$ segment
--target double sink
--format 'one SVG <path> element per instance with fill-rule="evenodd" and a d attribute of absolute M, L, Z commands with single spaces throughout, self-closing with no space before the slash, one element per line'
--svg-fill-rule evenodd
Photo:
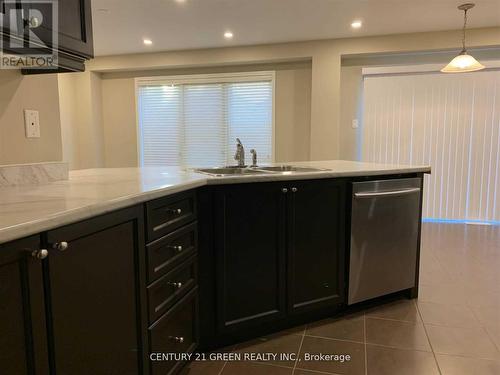
<path fill-rule="evenodd" d="M 223 176 L 238 175 L 275 174 L 303 173 L 312 172 L 326 171 L 329 169 L 324 169 L 309 167 L 305 167 L 286 165 L 280 165 L 276 166 L 250 167 L 230 166 L 210 168 L 202 168 L 196 169 L 193 171 L 200 173 L 206 174 L 219 177 Z"/>

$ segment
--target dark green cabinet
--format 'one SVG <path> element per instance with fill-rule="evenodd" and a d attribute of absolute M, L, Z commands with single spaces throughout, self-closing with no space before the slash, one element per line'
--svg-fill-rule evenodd
<path fill-rule="evenodd" d="M 345 182 L 341 180 L 313 180 L 305 182 L 291 183 L 288 189 L 288 268 L 288 307 L 290 312 L 295 313 L 330 306 L 336 306 L 344 301 L 344 266 L 345 246 L 344 242 L 345 220 Z"/>
<path fill-rule="evenodd" d="M 285 296 L 286 267 L 285 234 L 286 197 L 282 192 L 280 184 L 257 184 L 231 185 L 222 187 L 214 194 L 215 218 L 216 283 L 217 305 L 217 324 L 219 332 L 229 332 L 240 327 L 249 327 L 284 316 L 286 311 Z"/>
<path fill-rule="evenodd" d="M 39 240 L 38 235 L 28 238 L 0 245 L 0 373 L 22 375 L 48 373 L 48 363 L 46 333 L 42 269 L 42 262 L 41 258 L 47 254 L 40 253 Z"/>
<path fill-rule="evenodd" d="M 49 252 L 46 267 L 46 292 L 48 296 L 47 304 L 49 313 L 48 317 L 50 357 L 52 370 L 58 374 L 137 374 L 143 372 L 144 344 L 144 335 L 146 331 L 145 312 L 146 303 L 140 281 L 145 279 L 143 211 L 141 205 L 46 232 L 46 241 Z"/>
<path fill-rule="evenodd" d="M 314 180 L 310 181 L 288 181 L 277 183 L 259 183 L 230 185 L 214 188 L 214 233 L 215 277 L 216 319 L 218 335 L 224 335 L 257 327 L 266 322 L 275 321 L 315 309 L 336 309 L 344 302 L 345 210 L 345 180 Z"/>

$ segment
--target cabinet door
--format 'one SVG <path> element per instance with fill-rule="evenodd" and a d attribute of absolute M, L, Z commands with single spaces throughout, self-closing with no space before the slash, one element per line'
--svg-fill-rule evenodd
<path fill-rule="evenodd" d="M 97 374 L 142 374 L 141 363 L 143 357 L 144 337 L 140 334 L 141 330 L 145 333 L 148 325 L 144 323 L 145 313 L 139 306 L 146 306 L 146 301 L 138 286 L 145 281 L 144 250 L 144 235 L 142 207 L 134 207 L 47 232 L 47 240 L 51 248 L 48 260 L 48 288 L 50 296 L 50 324 L 53 370 L 58 374 Z M 63 242 L 68 242 L 65 250 Z"/>
<path fill-rule="evenodd" d="M 47 349 L 42 271 L 42 261 L 36 257 L 39 246 L 39 237 L 34 236 L 29 238 L 0 245 L 0 373 L 21 375 L 28 374 L 48 374 L 48 360 Z"/>
<path fill-rule="evenodd" d="M 28 3 L 29 8 L 36 10 L 42 14 L 43 20 L 40 26 L 32 29 L 32 31 L 41 41 L 53 48 L 52 34 L 54 28 L 53 4 L 57 4 L 57 43 L 57 47 L 60 51 L 87 58 L 93 57 L 93 49 L 91 4 L 91 0 L 65 0 L 61 1 L 53 0 L 38 2 Z M 29 16 L 25 14 L 25 19 Z"/>
<path fill-rule="evenodd" d="M 281 185 L 270 183 L 254 184 L 230 185 L 217 190 L 215 194 L 215 235 L 217 314 L 217 325 L 219 333 L 226 333 L 232 330 L 254 327 L 260 323 L 278 318 L 285 314 L 285 211 L 286 207 L 285 202 L 286 195 L 281 192 Z"/>
<path fill-rule="evenodd" d="M 334 306 L 344 301 L 344 261 L 345 251 L 344 247 L 345 229 L 345 182 L 337 180 L 312 180 L 304 182 L 289 182 L 289 208 L 288 265 L 288 307 L 290 312 L 298 312 L 314 308 Z"/>
<path fill-rule="evenodd" d="M 17 2 L 4 0 L 0 0 L 0 22 L 1 26 L 0 28 L 1 48 L 4 53 L 15 53 L 18 47 L 22 47 L 22 41 L 24 37 L 24 29 L 21 10 L 20 9 L 21 5 Z"/>

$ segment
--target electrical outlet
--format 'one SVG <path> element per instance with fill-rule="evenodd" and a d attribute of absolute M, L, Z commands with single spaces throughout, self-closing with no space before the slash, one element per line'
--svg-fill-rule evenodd
<path fill-rule="evenodd" d="M 25 109 L 24 111 L 25 129 L 26 138 L 40 138 L 39 112 L 35 110 L 29 110 Z"/>
<path fill-rule="evenodd" d="M 359 124 L 358 119 L 353 119 L 352 122 L 352 127 L 353 129 L 357 129 L 359 126 Z"/>

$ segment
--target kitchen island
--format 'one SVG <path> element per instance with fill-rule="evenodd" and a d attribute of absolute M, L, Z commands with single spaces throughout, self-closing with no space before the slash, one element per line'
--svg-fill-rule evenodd
<path fill-rule="evenodd" d="M 426 166 L 399 166 L 343 161 L 291 163 L 292 165 L 322 169 L 314 172 L 287 172 L 217 177 L 176 168 L 137 168 L 71 171 L 69 180 L 34 186 L 5 187 L 0 189 L 0 276 L 5 280 L 1 298 L 8 302 L 1 316 L 9 345 L 1 351 L 12 364 L 11 373 L 48 373 L 49 368 L 63 374 L 106 373 L 106 368 L 125 374 L 174 373 L 182 367 L 183 361 L 150 362 L 149 355 L 156 352 L 193 352 L 200 343 L 203 348 L 214 348 L 247 338 L 342 312 L 346 308 L 348 287 L 352 183 L 367 181 L 420 178 L 431 169 Z M 413 298 L 417 294 L 418 262 L 417 257 L 414 283 L 403 291 Z"/>

